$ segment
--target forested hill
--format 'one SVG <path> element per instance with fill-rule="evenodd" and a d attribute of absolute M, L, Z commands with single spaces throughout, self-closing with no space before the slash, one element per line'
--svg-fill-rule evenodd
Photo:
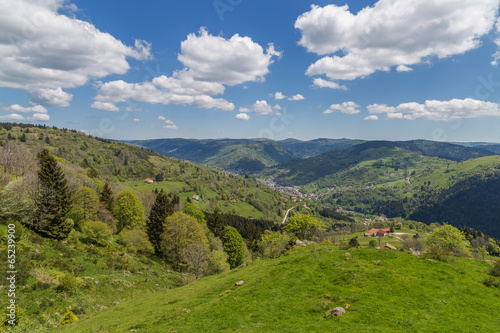
<path fill-rule="evenodd" d="M 36 171 L 36 154 L 45 147 L 57 157 L 72 180 L 78 184 L 100 189 L 105 181 L 109 181 L 114 188 L 118 191 L 124 188 L 130 188 L 141 194 L 143 201 L 148 202 L 152 201 L 152 191 L 162 191 L 179 195 L 183 200 L 187 197 L 200 196 L 197 204 L 201 209 L 209 210 L 218 205 L 223 212 L 236 214 L 246 217 L 264 218 L 268 220 L 281 220 L 285 211 L 292 206 L 292 199 L 268 188 L 251 177 L 236 176 L 225 171 L 173 158 L 169 158 L 145 148 L 140 148 L 126 143 L 93 137 L 77 131 L 44 126 L 35 126 L 27 124 L 0 123 L 0 155 L 2 155 L 0 173 L 0 191 L 10 180 L 13 174 L 19 176 Z M 143 181 L 149 177 L 155 182 L 149 185 Z"/>

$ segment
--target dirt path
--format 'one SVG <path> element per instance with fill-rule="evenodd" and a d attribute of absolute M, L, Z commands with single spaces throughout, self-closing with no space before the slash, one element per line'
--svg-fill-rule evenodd
<path fill-rule="evenodd" d="M 296 206 L 295 206 L 291 208 L 287 210 L 287 211 L 283 220 L 281 224 L 283 225 L 285 223 L 289 213 L 292 209 L 296 208 Z"/>

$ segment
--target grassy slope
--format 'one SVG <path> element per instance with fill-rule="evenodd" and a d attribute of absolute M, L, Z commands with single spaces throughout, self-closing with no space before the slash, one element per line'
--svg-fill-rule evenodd
<path fill-rule="evenodd" d="M 315 331 L 342 332 L 354 330 L 358 332 L 493 332 L 499 328 L 500 317 L 495 316 L 500 298 L 500 289 L 486 287 L 481 283 L 487 276 L 485 272 L 489 264 L 469 259 L 458 259 L 447 262 L 430 261 L 397 251 L 368 249 L 350 249 L 351 259 L 345 260 L 344 252 L 328 246 L 312 246 L 292 250 L 289 254 L 278 259 L 254 262 L 251 266 L 236 269 L 218 276 L 208 277 L 184 287 L 135 298 L 96 315 L 57 330 L 61 332 L 131 332 L 195 332 L 224 331 L 280 332 Z M 328 318 L 324 315 L 331 307 L 351 305 L 344 316 Z M 241 280 L 246 281 L 243 286 L 232 288 L 235 282 Z"/>

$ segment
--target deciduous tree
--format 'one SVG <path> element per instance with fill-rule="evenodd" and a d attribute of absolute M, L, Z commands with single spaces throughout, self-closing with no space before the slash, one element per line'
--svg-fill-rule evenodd
<path fill-rule="evenodd" d="M 124 190 L 119 193 L 117 200 L 116 206 L 114 210 L 114 214 L 116 218 L 118 223 L 117 228 L 119 232 L 125 228 L 133 229 L 136 228 L 141 229 L 145 227 L 144 209 L 140 200 L 131 190 Z"/>
<path fill-rule="evenodd" d="M 245 244 L 243 239 L 236 229 L 230 226 L 226 226 L 224 229 L 224 232 L 221 238 L 223 244 L 224 250 L 227 254 L 229 258 L 228 259 L 231 268 L 234 268 L 242 264 L 245 254 Z"/>
<path fill-rule="evenodd" d="M 428 235 L 424 238 L 424 242 L 431 254 L 438 259 L 444 260 L 448 256 L 452 255 L 459 256 L 466 256 L 469 252 L 468 247 L 468 243 L 463 233 L 459 229 L 447 224 L 443 226 L 435 228 L 432 233 Z"/>
<path fill-rule="evenodd" d="M 319 220 L 312 215 L 308 214 L 296 214 L 288 219 L 287 224 L 283 228 L 284 231 L 294 233 L 298 237 L 302 239 L 312 236 L 315 232 L 325 231 L 325 227 L 324 223 Z"/>

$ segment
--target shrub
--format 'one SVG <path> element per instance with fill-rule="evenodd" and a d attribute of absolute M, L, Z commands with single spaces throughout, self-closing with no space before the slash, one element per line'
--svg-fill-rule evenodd
<path fill-rule="evenodd" d="M 206 275 L 213 275 L 221 273 L 230 270 L 230 266 L 228 262 L 227 263 L 228 257 L 228 256 L 225 252 L 217 250 L 212 250 L 210 256 L 208 265 L 204 273 Z"/>
<path fill-rule="evenodd" d="M 67 324 L 70 324 L 78 320 L 78 318 L 72 311 L 68 309 L 59 323 L 60 326 L 63 326 Z"/>
<path fill-rule="evenodd" d="M 262 258 L 276 258 L 281 256 L 285 252 L 291 236 L 287 234 L 283 234 L 279 231 L 273 232 L 267 229 L 261 236 L 261 238 L 258 242 L 258 246 L 259 252 Z"/>
<path fill-rule="evenodd" d="M 351 238 L 349 241 L 348 245 L 351 249 L 351 247 L 356 247 L 356 248 L 360 246 L 359 242 L 358 242 L 357 238 Z"/>
<path fill-rule="evenodd" d="M 138 252 L 144 254 L 153 254 L 154 250 L 153 246 L 149 240 L 147 235 L 145 231 L 135 229 L 133 230 L 125 230 L 120 234 L 122 243 L 126 246 L 129 251 L 134 253 Z"/>
<path fill-rule="evenodd" d="M 80 285 L 82 281 L 78 278 L 69 273 L 67 273 L 60 277 L 59 280 L 60 285 L 59 286 L 59 290 L 63 291 L 64 292 L 72 293 L 76 291 Z"/>
<path fill-rule="evenodd" d="M 82 241 L 95 244 L 105 246 L 108 242 L 108 240 L 111 235 L 111 231 L 106 224 L 100 221 L 87 221 L 83 224 L 82 231 L 83 236 Z"/>
<path fill-rule="evenodd" d="M 369 242 L 369 247 L 374 248 L 377 246 L 377 241 L 375 239 L 371 239 Z"/>
<path fill-rule="evenodd" d="M 493 268 L 489 269 L 488 274 L 496 277 L 500 277 L 500 261 L 497 261 L 497 262 Z"/>
<path fill-rule="evenodd" d="M 495 287 L 500 287 L 500 281 L 499 281 L 492 277 L 487 277 L 483 282 L 484 285 L 488 287 L 494 286 Z"/>
<path fill-rule="evenodd" d="M 7 306 L 4 307 L 3 315 L 4 321 L 3 319 L 3 324 L 5 327 L 9 327 L 13 328 L 11 320 L 14 320 L 14 324 L 15 326 L 19 326 L 19 324 L 26 311 L 27 310 L 23 308 L 16 304 L 15 311 L 15 319 L 10 318 L 9 314 L 11 314 L 11 310 L 7 308 Z M 11 321 L 10 323 L 8 322 Z"/>
<path fill-rule="evenodd" d="M 458 229 L 450 225 L 445 225 L 441 227 L 435 228 L 432 233 L 424 238 L 424 242 L 433 256 L 437 259 L 444 260 L 448 255 L 464 256 L 468 254 L 468 242 L 462 232 Z"/>

